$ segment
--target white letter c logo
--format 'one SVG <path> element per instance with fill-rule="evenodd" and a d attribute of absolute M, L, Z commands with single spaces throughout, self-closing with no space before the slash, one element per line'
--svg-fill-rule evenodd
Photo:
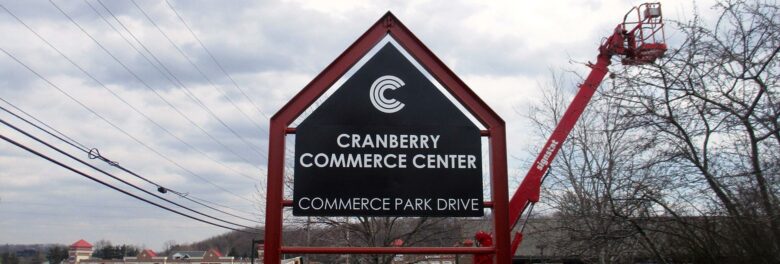
<path fill-rule="evenodd" d="M 388 89 L 394 90 L 406 85 L 403 81 L 397 77 L 389 75 L 384 75 L 386 76 L 379 77 L 372 85 L 370 89 L 370 99 L 374 107 L 385 113 L 393 113 L 397 112 L 403 108 L 406 105 L 395 99 L 389 99 L 384 96 L 384 92 Z"/>

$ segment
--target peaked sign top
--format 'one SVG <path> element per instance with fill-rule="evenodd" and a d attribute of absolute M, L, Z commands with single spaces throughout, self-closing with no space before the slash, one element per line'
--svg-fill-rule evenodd
<path fill-rule="evenodd" d="M 296 100 L 305 100 L 308 107 L 316 99 L 371 49 L 377 49 L 359 69 L 296 127 L 293 197 L 293 215 L 313 216 L 483 216 L 481 132 L 456 105 L 445 96 L 399 49 L 405 50 L 439 81 L 446 90 L 490 129 L 490 123 L 501 122 L 497 116 L 392 15 L 388 13 L 287 105 L 275 118 L 285 114 L 289 106 L 300 106 Z M 379 41 L 388 36 L 397 42 Z"/>
<path fill-rule="evenodd" d="M 461 80 L 390 12 L 383 16 L 297 94 L 271 118 L 269 132 L 268 178 L 266 211 L 265 260 L 279 259 L 282 253 L 417 253 L 450 253 L 454 251 L 434 248 L 331 248 L 302 248 L 281 246 L 282 218 L 283 208 L 292 206 L 294 215 L 385 215 L 468 216 L 481 215 L 484 208 L 490 207 L 496 239 L 495 248 L 462 248 L 456 252 L 479 253 L 494 252 L 499 263 L 510 260 L 507 203 L 506 134 L 504 121 L 492 110 Z M 416 63 L 445 90 L 456 103 L 484 127 L 474 134 L 474 123 L 442 127 L 397 123 L 380 123 L 352 125 L 336 118 L 332 128 L 329 124 L 313 122 L 311 126 L 290 127 L 293 122 L 362 59 L 387 37 L 392 38 L 394 48 L 404 52 L 405 59 Z M 389 116 L 395 115 L 414 108 L 415 100 L 402 94 L 411 90 L 424 88 L 390 73 L 367 78 L 369 82 L 354 81 L 352 89 L 363 105 L 363 111 L 379 111 Z M 453 196 L 442 203 L 437 198 L 435 202 L 426 200 L 425 195 L 447 199 L 447 189 L 440 186 L 466 179 L 469 183 L 456 187 L 468 187 L 472 191 L 475 165 L 481 174 L 481 151 L 474 152 L 474 141 L 480 141 L 486 136 L 489 146 L 490 201 L 482 201 L 481 195 L 475 200 L 473 192 L 466 197 Z M 296 134 L 295 176 L 314 180 L 314 194 L 322 197 L 295 195 L 298 186 L 294 186 L 293 201 L 285 200 L 284 184 L 285 166 L 285 138 L 286 134 Z M 325 181 L 330 186 L 316 186 L 319 176 L 335 181 L 346 180 L 347 192 L 328 197 L 332 193 L 316 193 L 318 187 L 325 189 L 339 185 Z M 419 179 L 438 179 L 432 185 L 403 185 Z M 298 144 L 302 137 L 312 138 L 313 145 Z M 468 135 L 468 143 L 460 145 L 457 135 Z M 353 160 L 340 161 L 341 155 L 352 155 Z M 414 177 L 406 177 L 411 170 L 419 170 Z M 458 117 L 453 117 L 450 124 L 457 124 Z M 482 193 L 481 180 L 477 178 L 479 182 L 478 193 Z M 368 190 L 374 187 L 388 188 L 384 190 Z M 406 186 L 416 192 L 409 195 Z M 401 169 L 404 154 L 406 167 Z M 350 185 L 349 181 L 367 185 Z M 398 133 L 408 128 L 407 134 Z"/>
<path fill-rule="evenodd" d="M 407 52 L 462 105 L 490 132 L 491 128 L 504 127 L 504 121 L 437 57 L 399 20 L 391 12 L 387 12 L 340 55 L 309 83 L 274 115 L 271 119 L 289 125 L 299 116 L 375 46 L 388 34 Z"/>

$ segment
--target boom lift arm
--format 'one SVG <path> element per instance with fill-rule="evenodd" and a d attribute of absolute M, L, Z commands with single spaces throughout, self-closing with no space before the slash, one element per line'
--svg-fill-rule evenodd
<path fill-rule="evenodd" d="M 539 154 L 515 193 L 509 203 L 509 221 L 512 231 L 518 225 L 521 216 L 524 211 L 539 201 L 540 189 L 544 175 L 548 170 L 552 161 L 571 131 L 590 100 L 607 73 L 612 57 L 616 55 L 621 56 L 623 65 L 638 65 L 652 63 L 666 52 L 666 45 L 664 41 L 663 22 L 660 3 L 646 3 L 633 8 L 625 15 L 622 23 L 618 24 L 611 36 L 605 39 L 599 47 L 599 53 L 595 64 L 589 64 L 591 71 L 583 83 L 579 86 L 579 90 L 575 96 L 561 119 Z M 514 236 L 511 249 L 514 254 L 519 246 L 523 237 L 521 228 Z"/>

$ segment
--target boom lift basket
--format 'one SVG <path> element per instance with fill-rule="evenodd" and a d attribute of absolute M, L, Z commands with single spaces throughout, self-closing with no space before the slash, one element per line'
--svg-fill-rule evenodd
<path fill-rule="evenodd" d="M 665 37 L 663 19 L 660 3 L 646 3 L 631 9 L 624 17 L 623 23 L 619 25 L 624 35 L 625 56 L 621 62 L 625 65 L 635 65 L 651 63 L 664 54 L 668 47 L 664 44 Z"/>
<path fill-rule="evenodd" d="M 516 251 L 523 239 L 523 230 L 525 223 L 521 218 L 527 209 L 526 219 L 529 217 L 534 204 L 539 201 L 541 185 L 552 161 L 571 131 L 604 78 L 609 71 L 608 67 L 613 57 L 618 56 L 622 58 L 621 62 L 625 65 L 640 65 L 653 63 L 666 52 L 667 48 L 663 26 L 663 17 L 660 3 L 646 3 L 632 8 L 623 18 L 623 22 L 617 25 L 612 33 L 602 41 L 598 49 L 597 63 L 588 63 L 591 70 L 584 82 L 579 85 L 579 90 L 564 113 L 536 159 L 512 197 L 509 204 L 510 225 L 512 229 L 520 223 L 519 231 L 515 234 L 511 246 L 512 254 Z"/>

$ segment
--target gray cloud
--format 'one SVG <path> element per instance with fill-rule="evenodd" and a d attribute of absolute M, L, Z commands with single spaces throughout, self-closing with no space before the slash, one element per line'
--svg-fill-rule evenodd
<path fill-rule="evenodd" d="M 546 79 L 550 68 L 570 67 L 583 74 L 588 68 L 568 65 L 569 58 L 580 61 L 593 60 L 599 40 L 608 33 L 632 4 L 621 0 L 593 1 L 577 4 L 537 2 L 529 3 L 504 2 L 434 1 L 404 3 L 329 1 L 170 1 L 175 8 L 252 101 L 246 99 L 185 28 L 164 1 L 136 1 L 216 86 L 209 84 L 130 1 L 102 1 L 168 69 L 233 130 L 255 146 L 248 146 L 189 98 L 181 88 L 155 69 L 83 1 L 54 1 L 132 71 L 200 126 L 251 163 L 238 158 L 186 121 L 111 58 L 47 1 L 0 1 L 8 9 L 109 88 L 177 136 L 232 169 L 212 161 L 173 138 L 130 109 L 52 50 L 4 11 L 0 10 L 0 46 L 127 132 L 206 179 L 245 198 L 257 195 L 255 185 L 264 191 L 264 179 L 253 181 L 237 175 L 234 170 L 256 178 L 264 174 L 266 159 L 255 152 L 267 153 L 267 119 L 332 61 L 383 14 L 390 9 L 509 123 L 510 156 L 527 157 L 530 140 L 525 118 L 515 111 L 534 103 L 539 91 L 538 83 Z M 159 250 L 166 240 L 194 241 L 225 231 L 193 222 L 130 199 L 37 158 L 0 141 L 0 216 L 0 241 L 8 243 L 70 243 L 81 238 L 140 244 Z M 0 97 L 19 106 L 90 147 L 99 148 L 102 154 L 164 185 L 209 200 L 256 213 L 262 202 L 254 205 L 218 189 L 162 159 L 59 93 L 7 56 L 0 53 Z M 0 127 L 2 134 L 43 149 L 7 128 Z M 106 165 L 99 165 L 124 178 L 143 185 L 139 180 Z M 254 121 L 250 121 L 228 102 L 228 97 Z M 108 15 L 96 0 L 87 0 L 104 15 Z M 0 119 L 21 123 L 3 112 Z M 523 167 L 520 161 L 512 160 L 509 168 Z M 121 30 L 110 15 L 107 20 Z M 58 141 L 57 146 L 73 150 Z"/>

